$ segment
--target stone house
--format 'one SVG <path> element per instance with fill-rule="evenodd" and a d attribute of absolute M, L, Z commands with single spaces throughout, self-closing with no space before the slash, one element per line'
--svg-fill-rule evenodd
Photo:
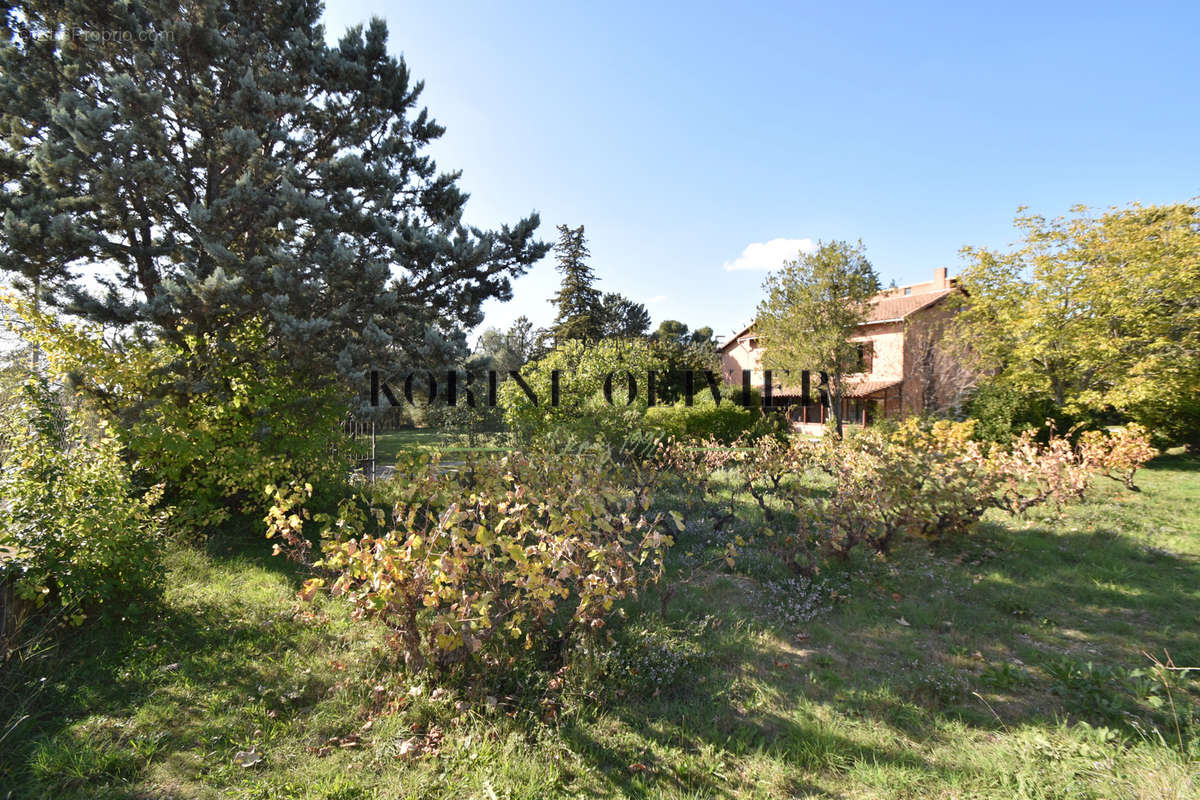
<path fill-rule="evenodd" d="M 874 419 L 949 409 L 962 400 L 975 379 L 941 340 L 946 322 L 954 312 L 945 299 L 961 290 L 943 267 L 937 269 L 931 281 L 884 290 L 871 299 L 869 312 L 850 340 L 859 344 L 862 370 L 847 377 L 841 413 L 844 422 L 868 424 Z M 771 374 L 771 405 L 788 407 L 789 416 L 798 428 L 818 428 L 824 423 L 826 410 L 819 400 L 819 376 Z M 730 338 L 720 347 L 721 367 L 726 383 L 741 383 L 743 370 L 750 370 L 753 385 L 763 387 L 762 349 L 752 324 Z M 806 407 L 801 401 L 806 382 L 812 402 Z"/>

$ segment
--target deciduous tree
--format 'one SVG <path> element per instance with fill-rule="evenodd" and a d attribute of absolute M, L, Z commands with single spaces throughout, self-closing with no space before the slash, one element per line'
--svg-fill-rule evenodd
<path fill-rule="evenodd" d="M 677 402 L 685 393 L 685 373 L 689 371 L 700 372 L 708 371 L 719 372 L 720 362 L 711 327 L 704 326 L 691 331 L 688 325 L 680 321 L 667 319 L 661 322 L 651 337 L 664 364 L 664 372 L 657 387 L 658 397 L 665 403 Z M 704 384 L 700 378 L 696 386 Z"/>
<path fill-rule="evenodd" d="M 878 277 L 860 242 L 855 245 L 842 241 L 819 242 L 815 252 L 800 252 L 799 257 L 768 277 L 764 284 L 765 299 L 758 306 L 755 327 L 764 348 L 763 367 L 791 371 L 798 374 L 803 370 L 825 373 L 827 377 L 825 397 L 839 436 L 842 432 L 840 409 L 844 389 L 844 376 L 859 371 L 859 351 L 849 338 L 866 315 L 870 298 L 879 291 Z"/>
<path fill-rule="evenodd" d="M 958 319 L 959 333 L 996 385 L 1011 388 L 1034 400 L 1047 399 L 1069 415 L 1094 414 L 1111 408 L 1149 427 L 1162 441 L 1200 443 L 1200 206 L 1192 203 L 1161 206 L 1131 205 L 1098 213 L 1079 206 L 1068 216 L 1051 220 L 1022 212 L 1015 221 L 1024 241 L 1008 252 L 973 247 L 963 251 L 968 262 L 959 279 L 968 293 Z"/>

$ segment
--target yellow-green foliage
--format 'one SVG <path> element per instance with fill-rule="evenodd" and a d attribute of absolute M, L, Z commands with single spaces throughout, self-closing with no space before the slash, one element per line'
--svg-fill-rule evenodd
<path fill-rule="evenodd" d="M 911 417 L 889 432 L 874 427 L 845 438 L 827 437 L 818 443 L 795 437 L 789 441 L 768 437 L 756 442 L 740 440 L 741 447 L 721 447 L 714 438 L 704 447 L 669 445 L 661 456 L 663 464 L 683 473 L 685 482 L 708 494 L 731 491 L 729 506 L 740 491 L 756 500 L 767 522 L 774 526 L 774 550 L 800 572 L 813 573 L 829 557 L 845 558 L 856 546 L 885 553 L 901 535 L 933 539 L 966 532 L 991 507 L 1017 514 L 1047 502 L 1059 507 L 1082 498 L 1094 472 L 1110 470 L 1127 476 L 1152 453 L 1144 432 L 1135 429 L 1110 436 L 1090 437 L 1077 449 L 1066 438 L 1053 435 L 1042 445 L 1031 430 L 1003 445 L 976 441 L 974 422 L 925 421 Z M 716 485 L 707 478 L 715 470 L 724 470 L 734 480 Z"/>
<path fill-rule="evenodd" d="M 682 401 L 669 406 L 655 406 L 646 410 L 644 420 L 650 429 L 665 437 L 701 439 L 712 438 L 723 443 L 731 443 L 754 427 L 756 422 L 762 415 L 757 409 L 753 410 L 736 405 L 732 396 L 724 396 L 719 405 L 706 388 L 695 397 L 693 406 L 688 406 Z"/>
<path fill-rule="evenodd" d="M 115 605 L 117 614 L 127 612 L 127 602 L 156 591 L 160 578 L 158 551 L 161 538 L 159 521 L 150 509 L 159 492 L 137 493 L 119 444 L 107 426 L 89 430 L 76 414 L 68 414 L 58 407 L 44 381 L 30 381 L 3 419 L 0 440 L 5 441 L 0 468 L 0 583 L 7 582 L 26 608 L 50 604 L 67 609 L 72 622 Z"/>
<path fill-rule="evenodd" d="M 261 488 L 288 475 L 303 475 L 310 483 L 342 479 L 349 466 L 335 452 L 343 437 L 339 422 L 346 406 L 330 386 L 308 386 L 280 365 L 269 362 L 256 364 L 221 358 L 210 364 L 206 378 L 222 388 L 199 397 L 169 396 L 158 401 L 128 431 L 130 446 L 141 459 L 185 498 L 198 524 L 218 522 L 233 509 L 249 514 L 261 508 Z M 246 337 L 258 337 L 256 332 L 246 331 Z"/>
<path fill-rule="evenodd" d="M 1046 400 L 1054 411 L 1081 420 L 1113 409 L 1146 426 L 1164 444 L 1200 444 L 1200 310 L 1194 300 L 1200 292 L 1200 204 L 1131 206 L 1095 211 L 1079 205 L 1068 216 L 1050 219 L 1023 211 L 1014 221 L 1023 238 L 1011 250 L 967 249 L 960 281 L 965 290 L 956 335 L 966 346 L 961 355 L 974 363 L 1000 391 L 993 400 L 1015 393 L 1014 408 L 1033 407 Z"/>
<path fill-rule="evenodd" d="M 1112 431 L 1087 431 L 1081 436 L 1078 447 L 1082 458 L 1091 468 L 1125 484 L 1127 488 L 1136 489 L 1133 479 L 1137 470 L 1159 453 L 1151 444 L 1149 432 L 1141 425 L 1132 423 Z"/>
<path fill-rule="evenodd" d="M 590 440 L 598 436 L 609 441 L 618 441 L 641 428 L 643 415 L 647 407 L 647 370 L 665 370 L 665 363 L 649 343 L 638 340 L 605 340 L 594 343 L 570 340 L 561 344 L 544 357 L 523 367 L 520 373 L 539 399 L 535 406 L 513 380 L 506 381 L 500 388 L 499 397 L 507 426 L 520 441 L 534 441 L 552 432 L 568 432 L 577 438 Z M 560 404 L 556 407 L 551 404 L 552 373 L 555 369 L 560 371 Z M 604 397 L 604 382 L 609 373 L 613 373 L 611 405 Z M 636 379 L 636 396 L 629 404 L 628 372 Z"/>
<path fill-rule="evenodd" d="M 332 381 L 308 382 L 271 357 L 270 343 L 261 325 L 251 321 L 220 338 L 185 336 L 177 342 L 107 341 L 98 328 L 76 325 L 40 312 L 20 299 L 7 299 L 28 324 L 25 334 L 45 352 L 52 373 L 69 379 L 78 391 L 119 424 L 114 429 L 155 482 L 165 482 L 169 497 L 178 498 L 176 523 L 193 530 L 217 523 L 234 511 L 261 512 L 261 487 L 299 474 L 313 483 L 346 472 L 346 464 L 335 456 L 344 439 L 339 423 L 346 405 Z M 165 383 L 160 377 L 168 364 L 188 367 L 190 380 Z"/>
<path fill-rule="evenodd" d="M 331 573 L 330 591 L 350 598 L 362 614 L 383 618 L 394 632 L 392 643 L 411 669 L 495 667 L 512 647 L 543 650 L 573 634 L 599 629 L 618 603 L 661 575 L 664 550 L 673 542 L 660 515 L 649 515 L 650 489 L 629 487 L 613 463 L 593 456 L 557 457 L 516 453 L 500 458 L 481 458 L 451 469 L 434 460 L 408 463 L 376 491 L 376 506 L 367 512 L 360 501 L 346 501 L 336 516 L 312 515 L 311 526 L 320 528 L 322 558 L 314 565 Z M 312 488 L 295 485 L 270 490 L 274 503 L 268 517 L 269 537 L 278 536 L 293 555 L 306 560 L 310 517 L 302 506 Z M 318 577 L 307 582 L 303 593 L 310 597 L 327 581 Z"/>

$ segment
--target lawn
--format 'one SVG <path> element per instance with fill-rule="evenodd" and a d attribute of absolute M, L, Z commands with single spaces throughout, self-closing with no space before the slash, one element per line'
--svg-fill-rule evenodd
<path fill-rule="evenodd" d="M 1142 671 L 1167 653 L 1179 666 L 1200 664 L 1200 458 L 1163 456 L 1139 476 L 1140 493 L 1100 478 L 1089 502 L 1069 509 L 1065 517 L 989 518 L 972 537 L 934 546 L 908 542 L 886 560 L 864 558 L 808 581 L 789 576 L 765 553 L 750 552 L 735 568 L 702 573 L 679 590 L 662 620 L 653 592 L 579 661 L 590 666 L 546 714 L 513 687 L 482 702 L 464 702 L 463 690 L 411 679 L 388 661 L 378 628 L 353 621 L 339 600 L 302 604 L 293 598 L 300 578 L 259 539 L 235 531 L 197 548 L 180 546 L 169 553 L 170 577 L 160 608 L 115 630 L 92 626 L 60 638 L 38 657 L 4 668 L 0 729 L 0 794 L 16 798 L 522 798 L 577 797 L 1183 798 L 1200 796 L 1196 749 L 1197 684 L 1185 677 L 1168 695 Z M 676 575 L 695 554 L 721 545 L 702 520 L 691 520 L 671 559 Z M 497 676 L 497 683 L 519 688 L 520 676 Z M 759 524 L 746 509 L 747 531 Z"/>
<path fill-rule="evenodd" d="M 436 428 L 413 428 L 378 434 L 376 438 L 376 458 L 379 466 L 394 465 L 402 453 L 426 451 L 437 451 L 453 459 L 453 453 L 484 452 L 492 452 L 504 450 L 501 435 L 487 433 L 477 434 L 473 437 Z"/>

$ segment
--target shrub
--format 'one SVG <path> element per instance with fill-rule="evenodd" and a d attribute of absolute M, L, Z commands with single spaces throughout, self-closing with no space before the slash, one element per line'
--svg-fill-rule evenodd
<path fill-rule="evenodd" d="M 153 594 L 159 587 L 161 575 L 158 558 L 159 525 L 151 510 L 157 490 L 139 497 L 117 441 L 109 429 L 87 430 L 77 414 L 63 415 L 45 381 L 30 381 L 4 423 L 6 443 L 0 482 L 0 581 L 11 588 L 8 626 L 10 630 L 26 610 L 47 605 L 68 609 L 74 623 L 106 610 L 128 613 L 127 603 Z"/>
<path fill-rule="evenodd" d="M 1087 431 L 1080 438 L 1078 448 L 1084 463 L 1091 469 L 1121 482 L 1130 490 L 1137 490 L 1133 480 L 1136 471 L 1158 453 L 1151 444 L 1149 435 L 1145 428 L 1135 423 L 1123 427 L 1109 432 L 1099 431 Z"/>
<path fill-rule="evenodd" d="M 507 426 L 519 443 L 553 444 L 560 449 L 581 443 L 603 442 L 612 452 L 648 457 L 655 442 L 670 438 L 703 440 L 708 438 L 727 445 L 744 436 L 779 435 L 786 423 L 780 415 L 765 415 L 758 409 L 761 399 L 757 388 L 751 390 L 749 406 L 741 406 L 741 387 L 722 387 L 719 405 L 706 386 L 697 385 L 692 407 L 681 399 L 673 404 L 648 406 L 648 372 L 655 371 L 660 390 L 674 362 L 664 358 L 662 349 L 641 340 L 607 340 L 592 344 L 574 340 L 565 342 L 539 360 L 526 365 L 520 372 L 539 401 L 535 405 L 515 381 L 509 380 L 500 387 L 499 398 Z M 559 406 L 551 405 L 553 371 L 559 371 Z M 628 378 L 631 373 L 637 385 L 630 400 Z M 610 399 L 606 397 L 605 382 L 610 374 Z"/>
<path fill-rule="evenodd" d="M 1012 387 L 992 382 L 985 382 L 974 393 L 966 405 L 967 416 L 977 421 L 976 435 L 983 440 L 1004 444 L 1024 430 L 1041 427 L 1046 418 L 1053 415 L 1055 408 L 1051 401 L 1022 392 Z"/>
<path fill-rule="evenodd" d="M 1090 474 L 1088 466 L 1065 438 L 1051 435 L 1048 443 L 1043 445 L 1038 442 L 1034 431 L 1028 430 L 1017 437 L 1009 447 L 994 447 L 989 454 L 988 468 L 996 483 L 992 498 L 992 504 L 1013 514 L 1020 514 L 1035 506 L 1050 502 L 1060 509 L 1064 504 L 1082 499 L 1090 483 Z"/>
<path fill-rule="evenodd" d="M 504 381 L 499 390 L 499 399 L 509 431 L 522 443 L 537 442 L 552 432 L 558 435 L 568 434 L 577 440 L 588 441 L 600 438 L 610 443 L 619 442 L 641 427 L 647 404 L 646 380 L 648 371 L 664 369 L 664 364 L 650 344 L 639 340 L 604 340 L 593 344 L 569 339 L 542 358 L 523 367 L 520 373 L 537 398 L 535 405 L 514 380 Z M 560 375 L 560 398 L 557 406 L 552 404 L 552 373 L 557 370 Z M 635 378 L 637 391 L 628 405 L 627 372 Z M 604 385 L 608 374 L 614 375 L 610 385 L 612 402 L 605 398 Z"/>
<path fill-rule="evenodd" d="M 956 423 L 944 420 L 933 422 L 910 418 L 898 425 L 888 437 L 880 455 L 880 464 L 871 479 L 884 486 L 885 495 L 881 500 L 885 516 L 890 514 L 893 529 L 929 539 L 967 532 L 991 504 L 999 477 L 987 459 L 989 449 L 975 440 L 975 421 Z"/>
<path fill-rule="evenodd" d="M 368 509 L 365 500 L 345 502 L 335 518 L 312 514 L 311 522 L 319 528 L 321 559 L 314 565 L 326 575 L 306 582 L 304 594 L 310 596 L 327 583 L 333 594 L 348 596 L 361 615 L 381 618 L 392 630 L 391 642 L 413 671 L 431 667 L 444 671 L 499 665 L 513 647 L 560 654 L 568 637 L 601 628 L 618 603 L 661 575 L 663 552 L 672 543 L 659 516 L 649 516 L 650 488 L 630 488 L 612 462 L 600 458 L 513 454 L 500 458 L 479 458 L 450 470 L 435 460 L 415 461 L 398 471 L 396 479 L 379 485 Z M 274 504 L 268 517 L 268 536 L 281 536 L 284 548 L 305 559 L 309 518 L 302 508 L 309 487 L 271 488 Z"/>
<path fill-rule="evenodd" d="M 280 368 L 263 370 L 232 362 L 216 366 L 210 379 L 220 380 L 227 389 L 203 397 L 167 397 L 151 406 L 125 433 L 129 446 L 156 481 L 165 481 L 179 501 L 178 521 L 188 528 L 201 529 L 226 520 L 232 511 L 249 514 L 262 513 L 261 487 L 290 475 L 303 475 L 307 481 L 326 488 L 342 482 L 350 468 L 347 444 L 340 424 L 344 409 L 343 399 L 330 389 L 313 389 Z"/>
<path fill-rule="evenodd" d="M 1152 443 L 1159 448 L 1165 449 L 1175 445 L 1184 445 L 1192 453 L 1200 452 L 1200 382 L 1182 372 L 1166 386 L 1156 381 L 1146 381 L 1144 396 L 1129 403 L 1128 416 L 1149 431 Z"/>
<path fill-rule="evenodd" d="M 856 547 L 886 553 L 901 535 L 935 539 L 967 532 L 990 507 L 1017 514 L 1043 503 L 1062 505 L 1082 497 L 1090 482 L 1091 465 L 1084 450 L 1076 451 L 1065 438 L 1050 434 L 1048 444 L 1038 443 L 1034 430 L 1026 432 L 1005 446 L 976 441 L 975 422 L 930 421 L 911 418 L 888 429 L 864 429 L 842 439 L 826 437 L 817 443 L 796 437 L 789 439 L 765 438 L 755 443 L 743 438 L 731 449 L 711 440 L 705 448 L 674 443 L 665 449 L 661 462 L 680 472 L 691 496 L 701 495 L 709 504 L 716 529 L 738 516 L 737 497 L 744 492 L 753 497 L 768 524 L 784 531 L 773 531 L 771 548 L 791 569 L 812 576 L 828 558 L 846 559 Z M 1132 440 L 1107 439 L 1089 451 L 1121 465 L 1146 455 Z M 707 476 L 715 469 L 730 470 L 734 480 L 717 483 Z"/>
<path fill-rule="evenodd" d="M 991 504 L 992 479 L 983 446 L 971 440 L 973 423 L 924 422 L 912 418 L 890 431 L 869 428 L 844 439 L 829 436 L 817 442 L 798 437 L 784 438 L 766 437 L 756 442 L 742 441 L 747 447 L 724 450 L 714 449 L 692 471 L 722 466 L 733 471 L 727 515 L 724 499 L 718 500 L 718 523 L 736 514 L 734 499 L 742 491 L 754 498 L 768 524 L 782 523 L 792 529 L 772 539 L 772 550 L 795 570 L 810 575 L 817 571 L 821 562 L 830 557 L 844 559 L 858 546 L 885 553 L 900 534 L 935 538 L 967 529 Z M 708 488 L 710 483 L 692 478 L 697 487 Z M 682 463 L 685 459 L 676 453 L 674 460 Z"/>
<path fill-rule="evenodd" d="M 787 415 L 776 410 L 755 415 L 754 423 L 747 432 L 750 439 L 756 441 L 764 437 L 771 437 L 785 443 L 792 437 L 793 431 Z"/>
<path fill-rule="evenodd" d="M 113 429 L 154 483 L 164 483 L 169 499 L 177 499 L 175 524 L 197 530 L 223 521 L 234 511 L 262 514 L 262 486 L 301 474 L 309 482 L 324 486 L 342 481 L 348 469 L 349 449 L 340 425 L 346 410 L 345 395 L 328 376 L 302 376 L 290 371 L 272 355 L 271 343 L 261 325 L 249 322 L 223 337 L 184 337 L 180 342 L 108 342 L 99 329 L 77 326 L 40 312 L 21 300 L 8 300 L 29 325 L 27 335 L 42 348 L 54 373 L 67 379 L 114 423 Z M 182 362 L 188 365 L 190 380 L 164 383 L 159 379 L 168 365 L 177 372 Z"/>
<path fill-rule="evenodd" d="M 726 399 L 717 405 L 709 393 L 696 397 L 695 404 L 689 407 L 682 402 L 669 406 L 657 406 L 647 409 L 645 415 L 646 425 L 661 437 L 673 437 L 681 439 L 713 439 L 722 443 L 729 444 L 753 430 L 762 413 L 755 409 L 743 408 Z"/>

